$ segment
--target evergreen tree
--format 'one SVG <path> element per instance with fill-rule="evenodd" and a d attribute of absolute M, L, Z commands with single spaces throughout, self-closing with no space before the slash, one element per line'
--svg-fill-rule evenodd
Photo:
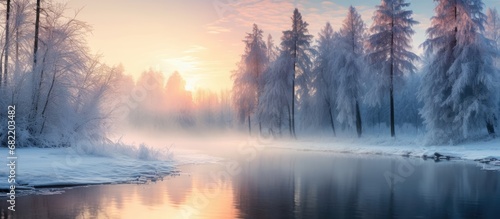
<path fill-rule="evenodd" d="M 496 9 L 489 8 L 487 11 L 486 16 L 487 16 L 485 28 L 485 36 L 491 40 L 492 40 L 494 45 L 496 49 L 499 49 L 500 45 L 500 18 L 498 13 Z"/>
<path fill-rule="evenodd" d="M 290 73 L 291 74 L 292 86 L 290 91 L 291 105 L 290 107 L 291 115 L 289 116 L 290 134 L 296 138 L 295 125 L 295 115 L 296 105 L 299 106 L 296 102 L 306 102 L 310 101 L 310 81 L 312 66 L 312 62 L 311 58 L 314 52 L 311 46 L 313 36 L 309 34 L 308 29 L 307 30 L 309 24 L 303 20 L 301 15 L 298 9 L 295 9 L 291 18 L 292 20 L 292 29 L 283 32 L 281 47 L 281 51 L 283 54 L 283 58 L 291 60 Z M 305 106 L 311 106 L 307 103 L 304 103 Z"/>
<path fill-rule="evenodd" d="M 270 134 L 281 136 L 282 134 L 282 128 L 286 120 L 290 122 L 291 113 L 290 109 L 292 98 L 290 98 L 290 90 L 292 89 L 290 69 L 292 65 L 291 59 L 283 53 L 273 62 L 271 63 L 269 67 L 264 73 L 264 80 L 265 82 L 264 89 L 261 95 L 258 110 L 259 115 L 266 126 L 269 128 Z M 289 124 L 290 133 L 292 133 L 291 128 L 291 124 Z"/>
<path fill-rule="evenodd" d="M 335 108 L 336 100 L 336 91 L 337 83 L 333 74 L 330 63 L 334 49 L 335 34 L 330 23 L 328 22 L 319 34 L 317 50 L 317 56 L 314 62 L 313 79 L 313 83 L 316 91 L 314 97 L 316 110 L 315 114 L 317 119 L 315 121 L 321 125 L 321 121 L 325 121 L 324 118 L 328 118 L 328 122 L 334 135 L 336 135 L 334 119 L 335 121 L 336 107 Z"/>
<path fill-rule="evenodd" d="M 337 54 L 333 58 L 332 67 L 338 81 L 337 96 L 337 108 L 339 112 L 338 119 L 341 123 L 345 123 L 350 127 L 356 127 L 358 136 L 361 136 L 362 132 L 362 125 L 360 109 L 360 101 L 362 81 L 362 75 L 365 69 L 365 63 L 363 58 L 364 54 L 364 48 L 363 46 L 365 34 L 365 25 L 356 9 L 352 5 L 349 9 L 348 14 L 340 31 L 340 35 L 336 45 L 337 45 Z"/>
<path fill-rule="evenodd" d="M 493 123 L 496 117 L 496 112 L 497 74 L 498 69 L 495 68 L 493 61 L 497 54 L 490 41 L 485 38 L 482 33 L 485 16 L 482 12 L 483 4 L 481 0 L 458 0 L 454 1 L 436 0 L 438 3 L 435 9 L 435 15 L 432 19 L 432 26 L 427 30 L 428 38 L 423 45 L 427 52 L 434 56 L 427 65 L 420 92 L 420 98 L 424 103 L 421 112 L 430 135 L 429 140 L 433 143 L 444 143 L 460 141 L 466 138 L 471 131 L 476 131 L 481 127 L 485 127 L 490 134 L 494 133 Z"/>
<path fill-rule="evenodd" d="M 245 46 L 245 52 L 239 65 L 239 69 L 233 73 L 234 85 L 233 84 L 234 101 L 238 109 L 240 120 L 248 119 L 249 133 L 251 133 L 251 116 L 256 110 L 259 103 L 259 97 L 263 89 L 262 75 L 268 64 L 267 50 L 265 42 L 263 40 L 263 31 L 259 29 L 257 25 L 254 23 L 252 33 L 248 33 L 244 40 Z M 261 120 L 259 117 L 259 129 L 261 129 Z"/>
<path fill-rule="evenodd" d="M 377 9 L 373 18 L 374 21 L 370 30 L 371 34 L 368 41 L 369 49 L 368 59 L 373 69 L 376 69 L 379 76 L 376 86 L 376 91 L 389 90 L 390 106 L 390 120 L 391 136 L 395 137 L 394 116 L 394 89 L 395 81 L 402 78 L 405 73 L 413 73 L 416 69 L 413 62 L 418 60 L 418 56 L 411 52 L 411 37 L 414 33 L 412 26 L 418 23 L 412 17 L 414 13 L 410 10 L 404 9 L 411 5 L 404 0 L 382 0 L 381 5 L 377 6 Z"/>

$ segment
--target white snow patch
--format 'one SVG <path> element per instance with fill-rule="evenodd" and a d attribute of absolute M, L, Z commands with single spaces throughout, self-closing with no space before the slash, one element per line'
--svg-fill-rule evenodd
<path fill-rule="evenodd" d="M 387 136 L 370 136 L 357 139 L 336 137 L 304 138 L 299 138 L 299 140 L 291 140 L 273 141 L 262 146 L 303 150 L 310 150 L 343 153 L 369 154 L 393 155 L 415 157 L 425 157 L 433 159 L 457 159 L 472 160 L 487 164 L 485 168 L 491 169 L 500 166 L 500 138 L 480 140 L 475 142 L 468 142 L 458 145 L 434 146 L 424 146 L 424 136 L 406 135 L 402 135 L 395 138 Z"/>
<path fill-rule="evenodd" d="M 137 147 L 117 144 L 116 145 L 96 146 L 83 145 L 65 148 L 16 148 L 16 189 L 32 192 L 33 188 L 37 188 L 38 194 L 53 194 L 52 190 L 42 190 L 42 188 L 66 187 L 98 184 L 139 183 L 160 180 L 164 176 L 176 172 L 175 166 L 181 164 L 213 162 L 219 161 L 216 158 L 192 152 L 183 152 L 178 156 L 173 154 L 170 148 L 162 150 L 141 145 Z M 5 179 L 0 182 L 0 189 L 7 190 L 10 185 L 7 180 L 9 173 L 8 165 L 0 169 L 0 178 Z M 3 154 L 3 163 L 7 164 L 8 149 L 0 148 L 0 155 Z"/>

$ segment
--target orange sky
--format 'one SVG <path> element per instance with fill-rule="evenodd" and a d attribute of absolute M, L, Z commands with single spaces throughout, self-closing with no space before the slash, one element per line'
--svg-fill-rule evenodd
<path fill-rule="evenodd" d="M 193 89 L 197 87 L 208 88 L 216 90 L 230 88 L 231 84 L 228 74 L 239 59 L 233 55 L 236 50 L 228 52 L 221 52 L 228 49 L 224 42 L 218 40 L 215 34 L 208 34 L 208 29 L 204 28 L 207 23 L 217 19 L 217 12 L 205 9 L 213 7 L 210 1 L 187 0 L 183 1 L 159 0 L 140 1 L 134 0 L 108 0 L 104 1 L 94 0 L 74 0 L 66 1 L 71 9 L 82 9 L 76 17 L 89 23 L 94 28 L 88 39 L 92 51 L 100 53 L 104 56 L 104 61 L 110 64 L 123 63 L 126 73 L 136 75 L 149 68 L 159 69 L 164 72 L 167 76 L 177 69 L 186 80 L 188 88 Z"/>
<path fill-rule="evenodd" d="M 317 0 L 103 0 L 59 0 L 67 3 L 72 10 L 81 9 L 77 18 L 87 22 L 93 27 L 93 31 L 87 40 L 93 52 L 101 53 L 108 64 L 123 63 L 126 73 L 136 76 L 148 68 L 160 69 L 167 77 L 176 70 L 185 78 L 188 89 L 205 88 L 215 90 L 230 89 L 232 85 L 230 73 L 236 66 L 244 49 L 243 40 L 246 32 L 251 31 L 252 24 L 256 23 L 263 29 L 266 36 L 271 33 L 277 45 L 282 31 L 290 27 L 290 17 L 294 8 L 298 7 L 304 18 L 310 25 L 309 32 L 315 36 L 326 22 L 330 21 L 336 31 L 340 27 L 349 6 L 354 5 L 361 14 L 364 21 L 370 26 L 373 11 L 381 0 L 341 0 L 337 1 Z M 414 51 L 419 52 L 418 46 L 425 38 L 425 30 L 430 23 L 429 19 L 433 13 L 433 0 L 411 1 L 415 19 L 422 23 L 414 27 L 417 33 L 414 37 Z M 500 0 L 484 0 L 486 7 L 500 7 Z"/>

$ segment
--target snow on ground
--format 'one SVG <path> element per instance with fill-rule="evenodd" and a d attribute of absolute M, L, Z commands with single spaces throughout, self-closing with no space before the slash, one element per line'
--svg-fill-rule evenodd
<path fill-rule="evenodd" d="M 476 161 L 489 165 L 482 165 L 486 169 L 500 169 L 500 138 L 491 138 L 467 142 L 457 145 L 445 145 L 435 146 L 437 145 L 424 146 L 424 135 L 402 135 L 392 138 L 388 136 L 375 135 L 370 135 L 366 137 L 357 138 L 350 136 L 346 138 L 340 137 L 323 137 L 309 138 L 305 137 L 298 140 L 275 141 L 271 140 L 259 139 L 254 142 L 262 147 L 270 147 L 303 150 L 308 150 L 343 153 L 366 154 L 395 155 L 413 157 L 419 157 L 431 159 L 459 159 Z"/>
<path fill-rule="evenodd" d="M 217 158 L 190 151 L 176 152 L 177 156 L 168 150 L 159 150 L 141 145 L 137 147 L 121 145 L 107 145 L 109 146 L 95 147 L 84 146 L 64 148 L 16 148 L 16 190 L 31 190 L 35 188 L 43 194 L 52 194 L 54 191 L 45 191 L 38 188 L 59 187 L 68 187 L 81 185 L 127 183 L 144 183 L 161 179 L 165 175 L 176 173 L 175 166 L 179 164 L 217 162 Z M 0 168 L 0 182 L 0 189 L 5 190 L 11 185 L 7 182 L 9 167 Z M 7 163 L 8 149 L 0 148 L 0 156 L 4 154 L 3 163 Z"/>

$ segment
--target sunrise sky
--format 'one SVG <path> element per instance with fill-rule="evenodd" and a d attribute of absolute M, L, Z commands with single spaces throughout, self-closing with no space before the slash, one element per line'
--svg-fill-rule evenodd
<path fill-rule="evenodd" d="M 274 37 L 275 44 L 279 44 L 282 31 L 290 28 L 291 24 L 290 18 L 295 7 L 302 13 L 304 20 L 310 24 L 309 30 L 315 37 L 327 21 L 331 22 L 335 29 L 338 30 L 347 12 L 347 8 L 351 5 L 356 7 L 369 27 L 375 6 L 380 4 L 380 0 L 334 0 L 330 1 L 318 0 L 143 0 L 71 0 L 65 1 L 72 10 L 81 9 L 77 17 L 91 25 L 93 29 L 88 41 L 93 52 L 101 53 L 108 64 L 123 63 L 126 73 L 136 76 L 148 68 L 163 70 L 167 78 L 173 71 L 179 71 L 186 81 L 188 90 L 199 88 L 216 90 L 230 89 L 232 85 L 230 75 L 239 60 L 244 48 L 242 41 L 246 33 L 250 31 L 254 22 L 264 30 L 266 37 L 269 33 Z M 434 4 L 432 0 L 411 1 L 415 19 L 421 23 L 414 28 L 418 32 L 414 37 L 414 50 L 418 52 L 418 46 L 425 40 L 425 30 L 430 24 L 430 18 L 433 14 Z M 484 0 L 486 7 L 495 7 L 500 9 L 500 0 Z"/>

